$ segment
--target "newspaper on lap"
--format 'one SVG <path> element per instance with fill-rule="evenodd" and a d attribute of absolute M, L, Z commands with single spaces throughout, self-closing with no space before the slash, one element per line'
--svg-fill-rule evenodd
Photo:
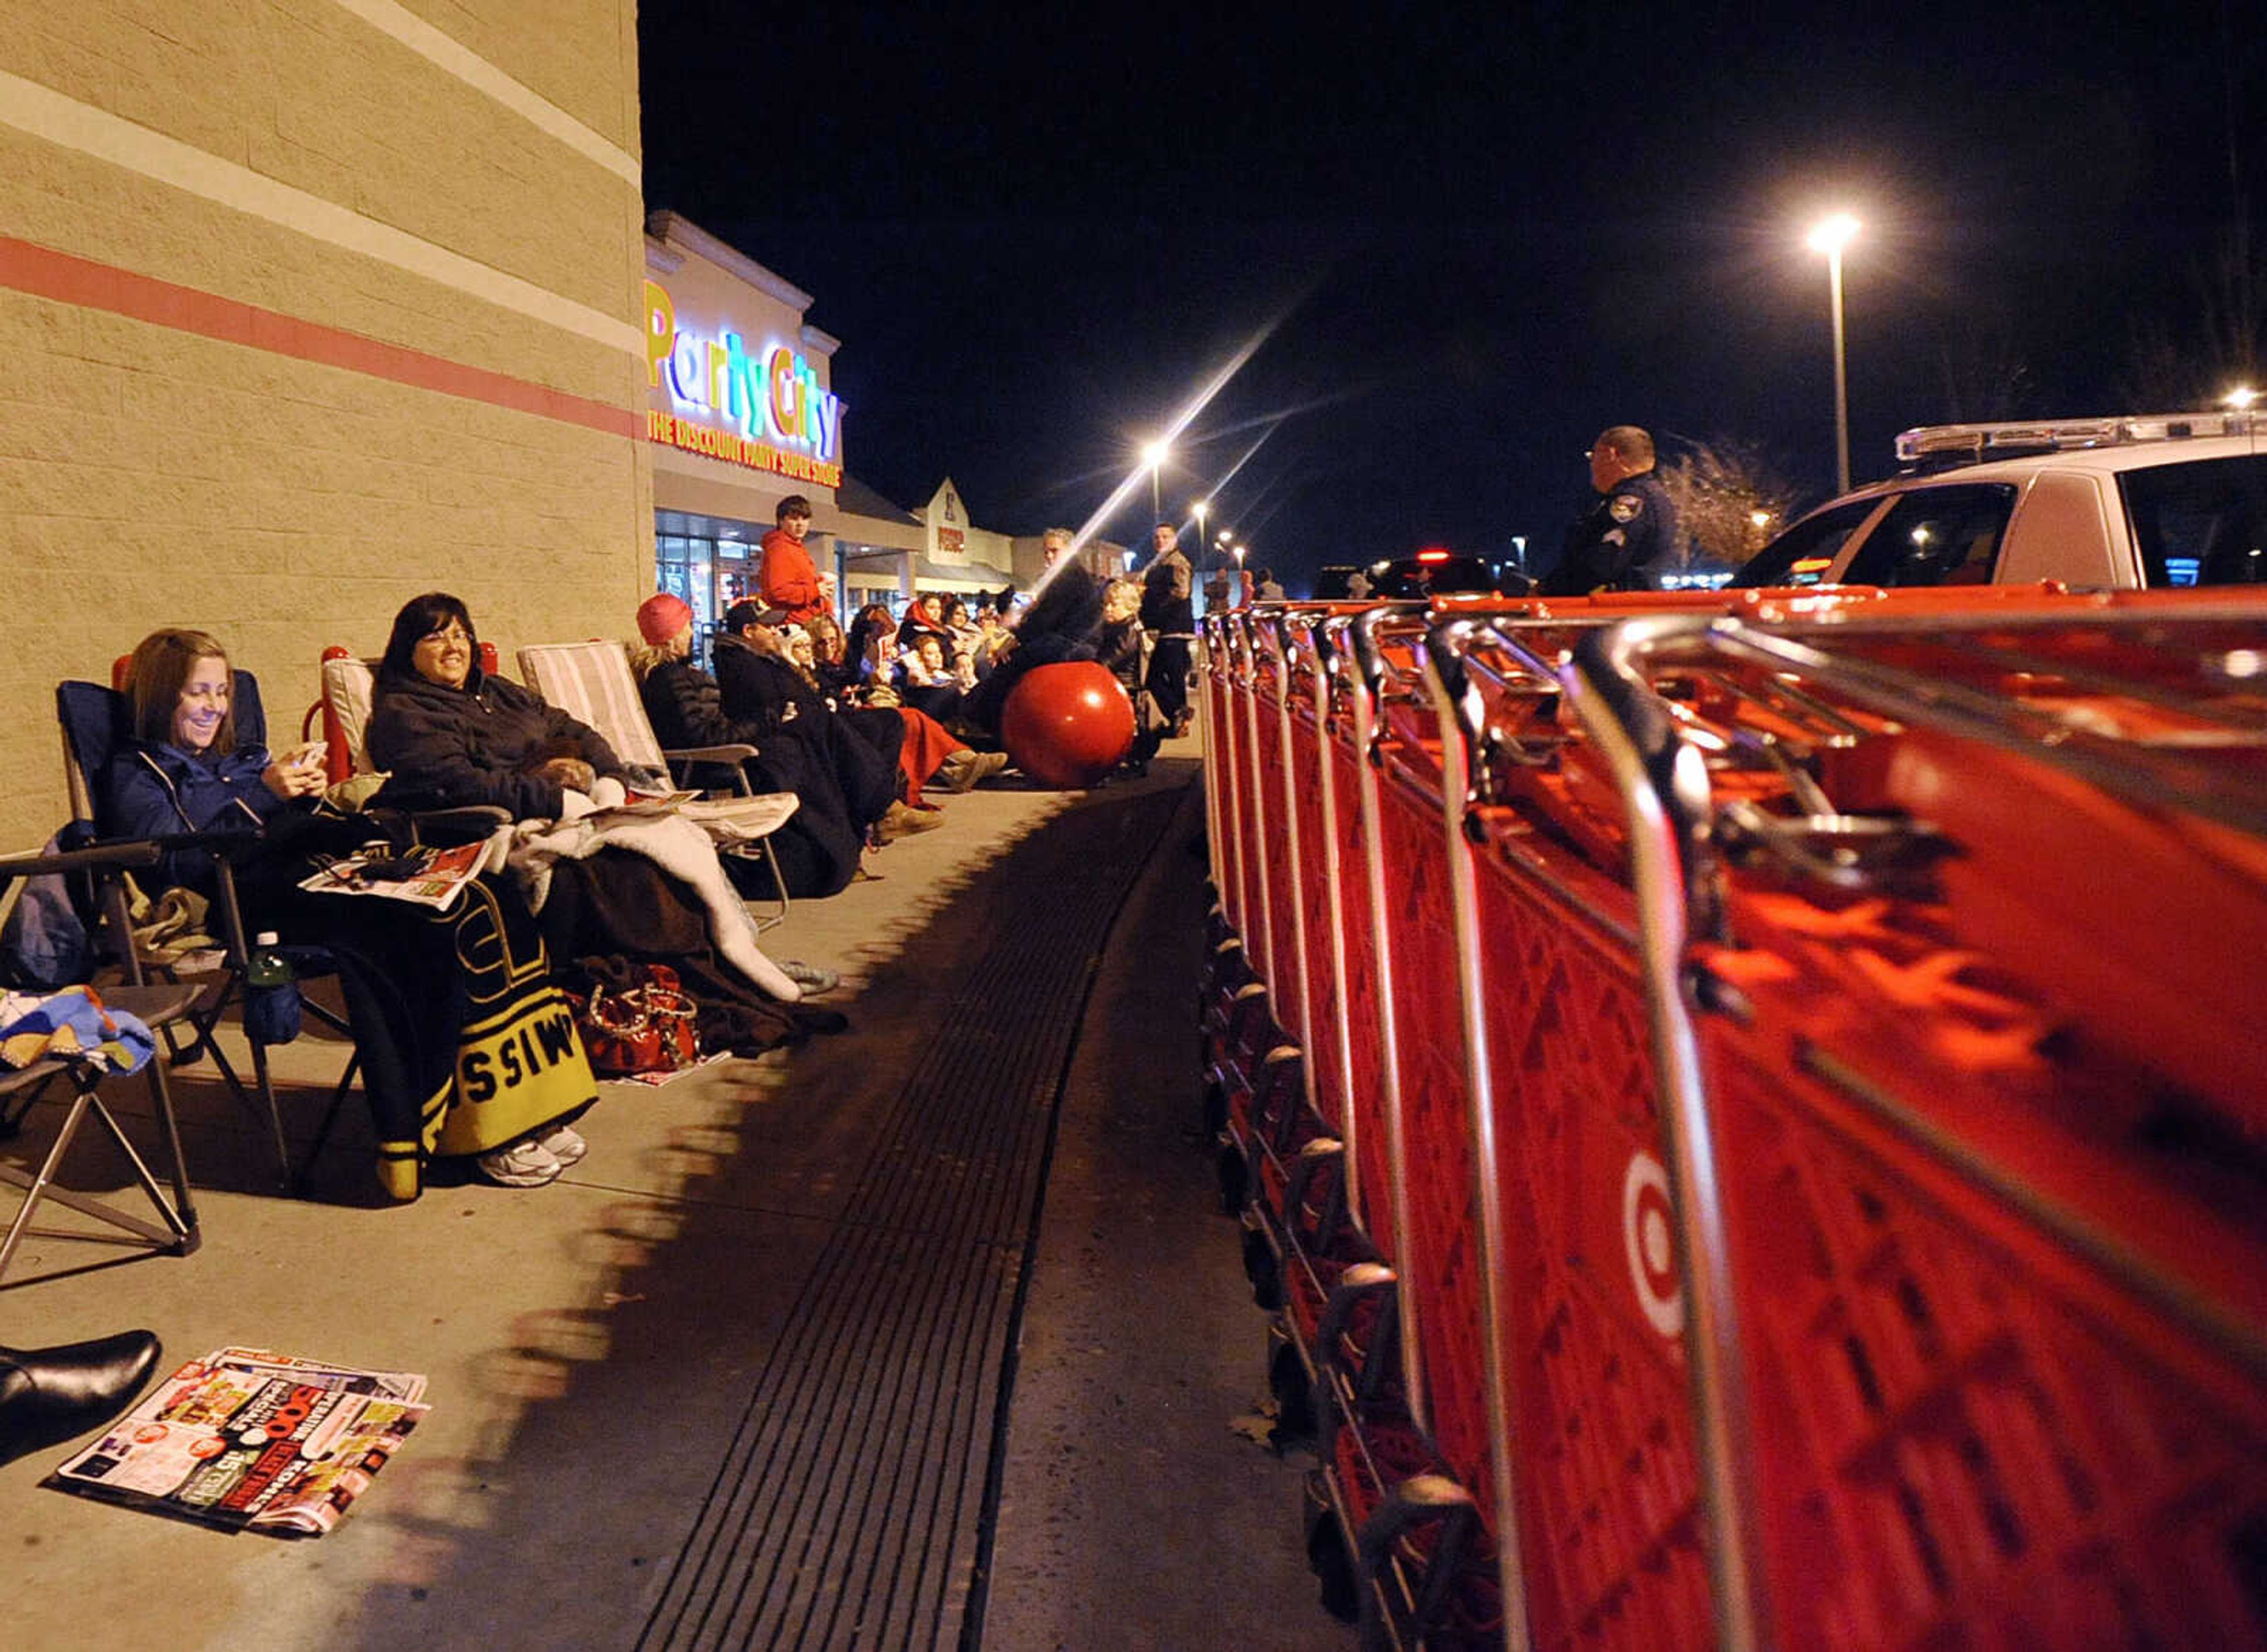
<path fill-rule="evenodd" d="M 90 1448 L 60 1466 L 42 1485 L 224 1529 L 286 1536 L 321 1536 L 333 1529 L 430 1408 L 422 1402 L 426 1379 L 419 1374 L 339 1366 L 232 1346 L 178 1368 Z"/>
<path fill-rule="evenodd" d="M 300 883 L 301 889 L 320 893 L 380 897 L 448 911 L 465 886 L 486 870 L 501 867 L 508 844 L 509 831 L 501 828 L 490 838 L 444 849 L 418 849 L 390 855 L 375 848 L 333 862 Z"/>

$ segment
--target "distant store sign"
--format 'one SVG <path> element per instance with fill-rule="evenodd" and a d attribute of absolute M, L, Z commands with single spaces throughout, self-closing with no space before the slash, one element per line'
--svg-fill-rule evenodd
<path fill-rule="evenodd" d="M 666 387 L 680 413 L 648 409 L 649 438 L 720 459 L 828 488 L 840 485 L 841 401 L 821 385 L 806 359 L 789 345 L 771 343 L 751 354 L 738 334 L 724 327 L 712 338 L 679 327 L 673 301 L 663 286 L 648 279 L 644 285 L 649 389 Z"/>

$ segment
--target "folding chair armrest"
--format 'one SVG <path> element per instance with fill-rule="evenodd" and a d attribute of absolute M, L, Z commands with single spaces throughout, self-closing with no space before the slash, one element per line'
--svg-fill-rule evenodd
<path fill-rule="evenodd" d="M 510 825 L 512 818 L 509 811 L 496 805 L 465 805 L 448 809 L 413 811 L 408 818 L 414 832 L 422 841 L 429 837 L 446 843 L 461 843 L 488 836 L 499 826 Z"/>
<path fill-rule="evenodd" d="M 231 863 L 260 843 L 262 833 L 258 830 L 240 826 L 199 831 L 154 835 L 144 841 L 158 850 L 168 852 L 186 848 L 202 849 L 211 855 L 216 862 Z"/>
<path fill-rule="evenodd" d="M 664 749 L 664 757 L 672 763 L 682 761 L 739 762 L 759 755 L 759 747 L 743 743 L 686 748 Z"/>
<path fill-rule="evenodd" d="M 73 850 L 0 857 L 0 883 L 19 877 L 92 870 L 144 868 L 157 864 L 161 856 L 162 844 L 160 841 L 141 840 L 105 843 Z"/>

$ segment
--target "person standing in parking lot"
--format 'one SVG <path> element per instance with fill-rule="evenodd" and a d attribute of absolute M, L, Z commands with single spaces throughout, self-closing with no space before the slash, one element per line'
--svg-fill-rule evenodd
<path fill-rule="evenodd" d="M 1597 498 L 1590 509 L 1572 525 L 1559 562 L 1537 584 L 1539 594 L 1565 596 L 1643 588 L 1650 583 L 1647 572 L 1667 561 L 1676 536 L 1676 509 L 1655 473 L 1655 449 L 1650 435 L 1640 427 L 1610 426 L 1597 437 L 1588 455 L 1591 481 Z"/>
<path fill-rule="evenodd" d="M 1160 522 L 1153 528 L 1153 558 L 1143 572 L 1140 620 L 1154 642 L 1147 683 L 1154 704 L 1175 738 L 1185 733 L 1189 725 L 1187 681 L 1191 663 L 1191 639 L 1194 630 L 1192 564 L 1178 546 L 1178 532 L 1172 524 Z"/>

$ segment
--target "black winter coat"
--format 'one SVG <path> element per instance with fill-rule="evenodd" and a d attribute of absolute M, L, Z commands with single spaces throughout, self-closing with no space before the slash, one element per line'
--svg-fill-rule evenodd
<path fill-rule="evenodd" d="M 769 731 L 753 721 L 726 715 L 717 679 L 702 671 L 688 657 L 654 666 L 640 685 L 641 697 L 655 732 L 664 748 L 674 749 L 740 744 L 761 746 Z"/>
<path fill-rule="evenodd" d="M 878 738 L 871 723 L 886 719 L 901 742 L 903 724 L 894 713 L 838 712 L 794 666 L 728 634 L 718 636 L 712 654 L 725 714 L 737 723 L 753 725 L 777 747 L 789 743 L 805 749 L 816 768 L 832 777 L 860 832 L 881 817 L 898 793 L 897 743 Z"/>
<path fill-rule="evenodd" d="M 367 744 L 372 767 L 391 773 L 384 800 L 407 807 L 501 805 L 517 819 L 556 819 L 562 804 L 562 788 L 534 772 L 554 756 L 579 757 L 600 775 L 631 781 L 614 752 L 598 733 L 515 682 L 485 674 L 475 665 L 463 689 L 451 688 L 407 672 L 381 670 L 376 684 Z"/>
<path fill-rule="evenodd" d="M 1055 571 L 1015 626 L 1019 650 L 1038 650 L 1040 664 L 1093 657 L 1094 645 L 1103 622 L 1104 594 L 1103 585 L 1083 564 L 1073 560 Z"/>
<path fill-rule="evenodd" d="M 768 656 L 734 635 L 727 634 L 717 635 L 711 653 L 724 715 L 767 733 L 779 732 L 784 724 L 811 712 L 801 701 L 806 693 L 822 714 L 825 706 L 787 663 Z"/>

